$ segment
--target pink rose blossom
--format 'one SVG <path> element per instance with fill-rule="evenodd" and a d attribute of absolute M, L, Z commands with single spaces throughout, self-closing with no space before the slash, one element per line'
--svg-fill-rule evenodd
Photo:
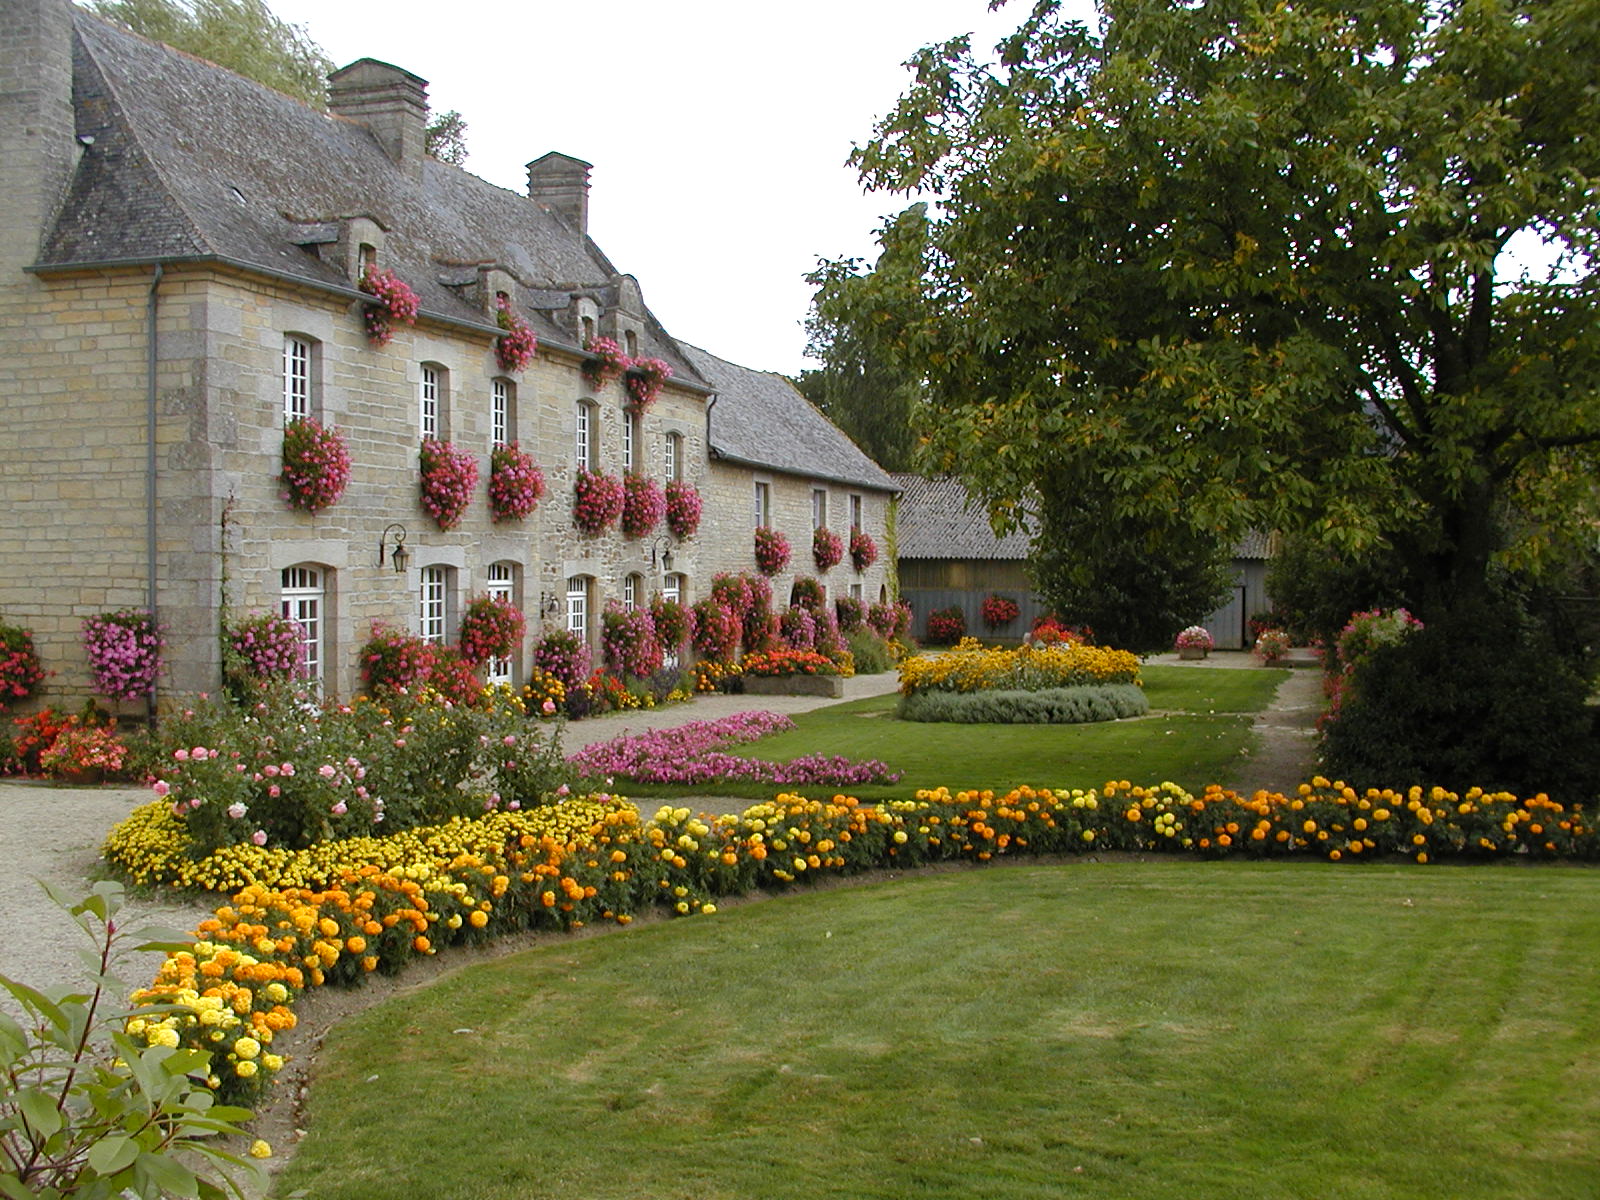
<path fill-rule="evenodd" d="M 247 811 L 247 806 L 241 802 L 236 802 L 229 806 L 227 812 L 229 817 L 236 820 L 243 818 Z"/>
<path fill-rule="evenodd" d="M 170 784 L 164 780 L 158 780 L 152 785 L 152 789 L 156 796 L 160 797 L 164 797 L 168 795 L 171 789 Z"/>
<path fill-rule="evenodd" d="M 265 831 L 261 829 L 257 829 L 252 835 L 251 840 L 256 846 L 264 846 L 268 840 L 268 836 Z"/>

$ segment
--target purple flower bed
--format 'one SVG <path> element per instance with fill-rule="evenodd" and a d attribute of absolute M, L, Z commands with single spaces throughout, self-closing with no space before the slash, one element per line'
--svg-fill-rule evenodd
<path fill-rule="evenodd" d="M 809 784 L 847 785 L 897 781 L 901 776 L 876 759 L 858 763 L 838 755 L 808 754 L 783 764 L 722 753 L 721 747 L 751 742 L 767 735 L 793 728 L 791 719 L 771 711 L 744 712 L 718 721 L 697 721 L 673 728 L 620 737 L 587 747 L 567 758 L 580 772 L 643 783 L 698 784 L 738 779 L 784 785 Z"/>

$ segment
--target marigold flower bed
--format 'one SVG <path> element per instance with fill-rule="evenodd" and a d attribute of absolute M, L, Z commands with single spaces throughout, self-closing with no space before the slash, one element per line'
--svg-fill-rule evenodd
<path fill-rule="evenodd" d="M 1072 643 L 1004 650 L 984 647 L 975 639 L 965 638 L 952 650 L 936 656 L 915 656 L 902 663 L 900 670 L 900 690 L 903 695 L 936 690 L 967 692 L 989 689 L 1035 690 L 1093 684 L 1140 684 L 1139 661 L 1131 652 Z"/>

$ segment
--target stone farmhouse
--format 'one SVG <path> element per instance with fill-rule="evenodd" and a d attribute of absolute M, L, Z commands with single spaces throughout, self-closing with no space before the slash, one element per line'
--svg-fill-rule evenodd
<path fill-rule="evenodd" d="M 574 628 L 593 641 L 605 603 L 643 604 L 656 591 L 699 600 L 717 572 L 755 571 L 754 527 L 767 523 L 788 535 L 794 558 L 772 583 L 782 603 L 796 575 L 812 575 L 812 527 L 861 528 L 885 550 L 894 482 L 779 376 L 746 369 L 678 341 L 650 314 L 636 280 L 616 268 L 586 233 L 589 163 L 552 152 L 529 163 L 527 195 L 507 191 L 425 154 L 426 82 L 403 70 L 366 58 L 331 75 L 326 115 L 216 66 L 131 34 L 58 0 L 4 0 L 0 8 L 0 360 L 6 381 L 0 419 L 0 617 L 33 629 L 57 705 L 90 692 L 80 637 L 83 617 L 125 607 L 150 607 L 168 634 L 166 690 L 187 695 L 219 685 L 221 614 L 279 609 L 302 622 L 309 660 L 329 694 L 359 689 L 357 651 L 375 620 L 448 642 L 461 606 L 480 593 L 506 594 L 529 616 L 529 643 L 546 627 Z M 573 518 L 578 468 L 691 483 L 704 503 L 694 535 L 582 533 Z M 344 495 L 318 512 L 291 507 L 280 484 L 284 426 L 306 416 L 342 433 L 352 465 Z M 430 436 L 472 453 L 479 478 L 460 523 L 443 530 L 419 499 L 419 445 Z M 530 516 L 494 521 L 486 493 L 492 447 L 514 441 L 540 465 L 547 490 Z M 368 267 L 393 272 L 416 293 L 419 313 L 381 346 L 367 334 L 360 278 Z M 652 405 L 630 406 L 625 377 L 596 383 L 589 346 L 597 338 L 671 369 Z M 893 586 L 887 552 L 863 572 L 846 560 L 818 577 L 830 594 L 884 599 Z M 521 369 L 507 369 L 496 352 L 501 306 L 538 337 L 538 353 Z M 516 681 L 527 654 L 497 669 Z"/>

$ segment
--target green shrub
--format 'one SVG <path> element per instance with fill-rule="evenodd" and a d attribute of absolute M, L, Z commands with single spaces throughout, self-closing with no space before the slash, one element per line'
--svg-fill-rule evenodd
<path fill-rule="evenodd" d="M 1472 785 L 1530 796 L 1542 792 L 1567 803 L 1593 800 L 1600 785 L 1600 756 L 1595 747 L 1596 710 L 1586 707 L 1588 686 L 1543 632 L 1507 604 L 1444 615 L 1396 642 L 1373 647 L 1347 675 L 1337 716 L 1324 725 L 1322 748 L 1326 772 L 1358 787 L 1438 784 L 1457 791 Z"/>
<path fill-rule="evenodd" d="M 894 667 L 893 657 L 888 643 L 874 631 L 863 625 L 846 634 L 849 651 L 853 657 L 856 675 L 874 675 L 884 673 Z"/>
<path fill-rule="evenodd" d="M 1145 715 L 1150 707 L 1142 689 L 1129 683 L 1030 690 L 990 690 L 966 693 L 934 691 L 914 693 L 901 699 L 898 712 L 903 720 L 932 722 L 1018 724 L 1062 724 L 1091 723 Z"/>

